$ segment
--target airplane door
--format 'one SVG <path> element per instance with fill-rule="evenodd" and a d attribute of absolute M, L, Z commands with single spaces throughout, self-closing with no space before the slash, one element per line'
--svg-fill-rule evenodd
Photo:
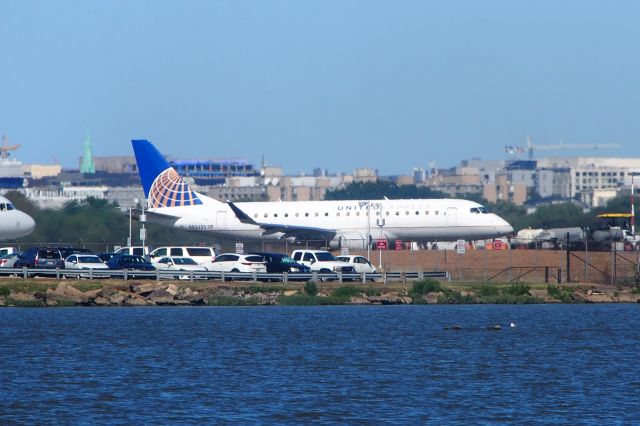
<path fill-rule="evenodd" d="M 450 207 L 446 209 L 446 225 L 449 226 L 456 226 L 458 222 L 457 221 L 457 208 L 451 207 Z"/>
<path fill-rule="evenodd" d="M 227 227 L 227 212 L 225 211 L 217 211 L 216 214 L 216 229 L 226 229 Z"/>

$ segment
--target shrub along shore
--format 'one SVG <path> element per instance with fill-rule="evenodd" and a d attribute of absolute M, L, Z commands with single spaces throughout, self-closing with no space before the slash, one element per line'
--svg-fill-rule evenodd
<path fill-rule="evenodd" d="M 303 283 L 271 284 L 244 282 L 227 283 L 217 282 L 143 281 L 115 282 L 111 281 L 67 280 L 62 281 L 38 279 L 34 280 L 4 279 L 0 282 L 0 307 L 57 307 L 80 306 L 241 306 L 274 305 L 303 306 L 357 304 L 519 304 L 544 303 L 640 303 L 640 288 L 587 285 L 555 285 L 518 283 L 504 284 L 482 283 L 444 283 L 431 279 L 427 279 L 405 284 L 400 283 L 384 284 L 379 283 L 342 285 L 331 283 Z"/>

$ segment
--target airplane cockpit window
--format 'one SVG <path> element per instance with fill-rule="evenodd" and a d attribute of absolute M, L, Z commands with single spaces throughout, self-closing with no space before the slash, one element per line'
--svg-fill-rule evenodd
<path fill-rule="evenodd" d="M 7 209 L 7 205 L 4 203 L 0 203 L 0 211 L 6 211 Z"/>
<path fill-rule="evenodd" d="M 474 207 L 470 209 L 470 212 L 474 214 L 483 214 L 488 213 L 486 209 L 487 208 L 480 206 L 482 207 Z"/>

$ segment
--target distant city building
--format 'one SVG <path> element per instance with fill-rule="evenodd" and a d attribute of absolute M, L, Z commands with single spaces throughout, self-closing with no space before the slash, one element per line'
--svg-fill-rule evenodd
<path fill-rule="evenodd" d="M 370 168 L 359 168 L 354 170 L 353 177 L 354 181 L 359 182 L 376 182 L 378 179 L 378 170 Z"/>
<path fill-rule="evenodd" d="M 416 184 L 421 184 L 425 182 L 427 174 L 426 175 L 425 169 L 421 168 L 414 168 L 413 171 L 413 183 Z"/>
<path fill-rule="evenodd" d="M 246 160 L 242 159 L 212 159 L 208 160 L 174 160 L 169 162 L 180 176 L 192 178 L 197 185 L 206 185 L 211 186 L 220 185 L 224 185 L 227 178 L 234 177 L 243 177 L 258 176 L 259 174 L 255 169 L 253 165 Z"/>

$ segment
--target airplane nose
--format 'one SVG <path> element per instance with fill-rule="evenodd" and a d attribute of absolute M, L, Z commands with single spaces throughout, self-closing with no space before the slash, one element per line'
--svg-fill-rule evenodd
<path fill-rule="evenodd" d="M 19 218 L 18 223 L 18 227 L 21 234 L 26 235 L 32 232 L 35 228 L 36 224 L 34 219 L 26 213 L 22 213 Z"/>
<path fill-rule="evenodd" d="M 36 224 L 34 219 L 30 216 L 25 214 L 26 218 L 24 220 L 24 229 L 30 233 L 31 232 L 35 229 Z"/>

